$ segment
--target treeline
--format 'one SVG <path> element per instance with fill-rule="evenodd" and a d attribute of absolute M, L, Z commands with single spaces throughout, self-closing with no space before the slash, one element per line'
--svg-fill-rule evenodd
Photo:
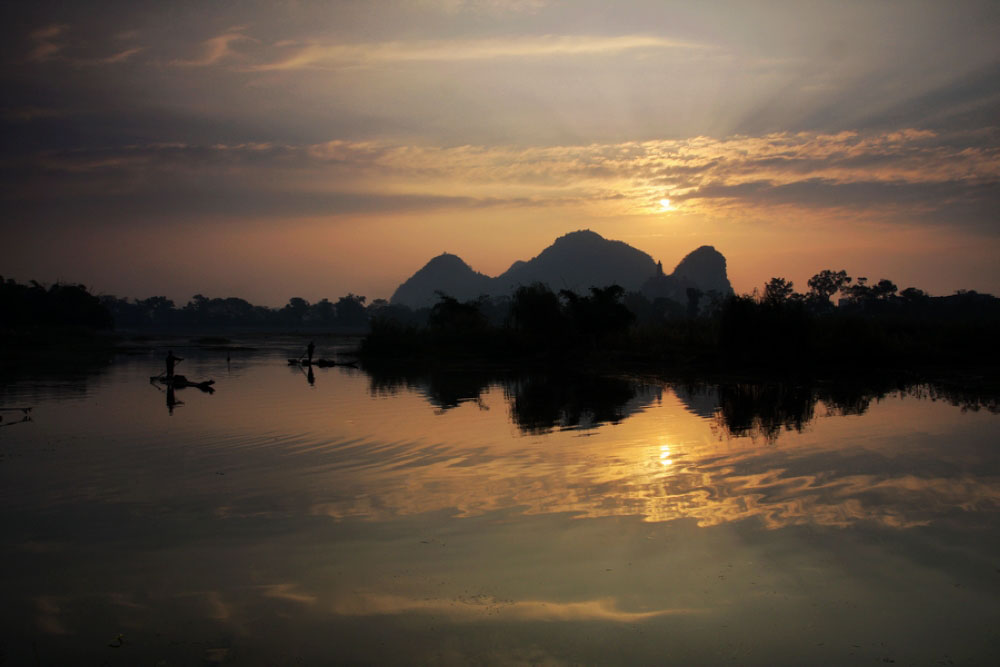
<path fill-rule="evenodd" d="M 567 291 L 554 292 L 542 284 L 523 286 L 501 304 L 495 299 L 460 302 L 444 294 L 422 322 L 397 305 L 373 314 L 371 332 L 362 343 L 361 354 L 374 363 L 386 358 L 540 360 L 573 364 L 637 364 L 668 369 L 717 370 L 751 370 L 832 367 L 918 367 L 986 364 L 995 369 L 999 360 L 995 341 L 1000 339 L 1000 298 L 965 290 L 946 297 L 932 297 L 913 287 L 901 291 L 890 281 L 853 280 L 843 271 L 825 270 L 809 279 L 807 293 L 796 292 L 792 282 L 775 277 L 753 294 L 726 296 L 689 289 L 685 305 L 660 298 L 654 301 L 616 286 L 592 288 L 586 296 Z"/>
<path fill-rule="evenodd" d="M 0 331 L 6 332 L 62 328 L 99 330 L 112 329 L 114 322 L 111 313 L 101 302 L 99 298 L 91 294 L 84 285 L 64 284 L 55 284 L 47 287 L 35 281 L 23 285 L 11 279 L 4 280 L 0 275 Z"/>
<path fill-rule="evenodd" d="M 288 331 L 307 330 L 332 330 L 362 333 L 367 331 L 369 315 L 365 305 L 366 297 L 350 294 L 332 302 L 325 298 L 313 304 L 300 297 L 293 297 L 282 309 L 255 305 L 241 298 L 209 298 L 197 293 L 185 306 L 179 307 L 171 300 L 162 296 L 131 300 L 112 296 L 100 296 L 100 301 L 109 311 L 118 330 L 158 331 L 204 329 L 228 329 Z"/>
<path fill-rule="evenodd" d="M 162 296 L 132 299 L 93 295 L 83 285 L 20 283 L 0 278 L 0 331 L 38 337 L 39 330 L 197 331 L 226 329 L 241 331 L 310 331 L 367 333 L 360 351 L 373 364 L 385 359 L 466 360 L 624 365 L 699 370 L 810 368 L 821 366 L 884 367 L 975 365 L 996 369 L 1000 360 L 1000 299 L 968 290 L 938 298 L 912 287 L 901 290 L 890 280 L 851 279 L 844 271 L 825 270 L 808 280 L 808 290 L 800 293 L 790 281 L 776 277 L 752 294 L 726 296 L 689 289 L 684 303 L 626 292 L 619 286 L 595 287 L 586 294 L 552 290 L 542 284 L 522 286 L 511 295 L 462 302 L 443 293 L 434 307 L 415 310 L 354 294 L 312 303 L 296 296 L 281 308 L 260 307 L 240 298 L 210 298 L 197 294 L 182 307 Z"/>
<path fill-rule="evenodd" d="M 157 331 L 211 329 L 225 328 L 248 330 L 294 331 L 299 330 L 332 330 L 360 333 L 367 331 L 372 308 L 387 307 L 385 300 L 366 306 L 366 297 L 349 294 L 333 302 L 325 298 L 314 304 L 295 296 L 282 308 L 273 308 L 255 305 L 241 298 L 209 298 L 197 293 L 182 307 L 162 295 L 141 299 L 129 299 L 108 295 L 94 295 L 84 285 L 59 283 L 48 286 L 34 281 L 24 284 L 0 276 L 0 331 L 19 332 L 46 329 L 73 328 L 92 330 Z"/>

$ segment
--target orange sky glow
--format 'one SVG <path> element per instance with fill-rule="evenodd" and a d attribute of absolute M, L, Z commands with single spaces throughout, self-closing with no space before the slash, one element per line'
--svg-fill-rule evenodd
<path fill-rule="evenodd" d="M 945 295 L 962 288 L 999 293 L 1000 105 L 994 84 L 1000 71 L 999 14 L 994 3 L 920 4 L 827 3 L 754 9 L 741 2 L 694 9 L 686 3 L 624 3 L 614 12 L 599 2 L 385 2 L 369 8 L 346 2 L 204 7 L 194 2 L 169 13 L 156 3 L 99 3 L 92 13 L 53 3 L 8 9 L 1 75 L 9 95 L 0 117 L 6 135 L 0 189 L 4 208 L 0 274 L 21 280 L 81 282 L 100 292 L 135 297 L 164 294 L 183 304 L 194 292 L 280 306 L 292 295 L 312 300 L 352 293 L 384 298 L 431 257 L 446 251 L 459 255 L 477 270 L 494 276 L 570 231 L 587 228 L 642 249 L 669 268 L 697 246 L 711 244 L 725 255 L 735 290 L 746 293 L 782 275 L 804 290 L 807 277 L 827 267 Z"/>

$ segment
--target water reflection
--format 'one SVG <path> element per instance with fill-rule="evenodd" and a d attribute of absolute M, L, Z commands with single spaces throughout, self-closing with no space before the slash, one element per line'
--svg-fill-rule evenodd
<path fill-rule="evenodd" d="M 934 428 L 948 413 L 947 402 L 995 412 L 996 402 L 983 395 L 970 397 L 920 385 L 835 383 L 676 385 L 624 378 L 425 372 L 368 375 L 370 395 L 390 401 L 379 413 L 377 426 L 367 422 L 364 439 L 329 444 L 302 442 L 316 465 L 329 466 L 340 494 L 315 494 L 308 513 L 345 519 L 351 517 L 377 521 L 429 511 L 454 511 L 462 517 L 519 506 L 529 513 L 570 513 L 580 517 L 640 516 L 651 523 L 690 519 L 703 528 L 755 519 L 771 529 L 796 525 L 848 526 L 868 522 L 899 529 L 954 519 L 953 507 L 967 508 L 970 513 L 991 512 L 997 507 L 996 462 L 975 449 L 985 436 L 967 434 L 963 447 L 947 452 L 935 447 Z M 503 436 L 505 421 L 529 440 L 520 444 Z M 841 422 L 839 416 L 867 416 L 878 405 L 877 415 L 867 422 Z M 903 439 L 897 433 L 926 419 L 925 429 Z M 945 397 L 933 410 L 922 404 Z M 326 422 L 317 422 L 316 433 L 326 432 Z M 344 382 L 343 376 L 331 376 L 329 382 Z M 881 422 L 888 434 L 879 440 Z"/>
<path fill-rule="evenodd" d="M 593 428 L 605 423 L 616 424 L 659 399 L 662 388 L 648 386 L 633 380 L 611 377 L 551 375 L 520 378 L 506 382 L 503 387 L 510 404 L 511 418 L 523 433 L 542 434 L 555 429 L 582 429 Z"/>
<path fill-rule="evenodd" d="M 364 368 L 370 379 L 370 393 L 374 396 L 392 396 L 403 390 L 414 391 L 421 394 L 434 406 L 443 411 L 455 408 L 463 403 L 472 402 L 479 404 L 481 395 L 492 385 L 503 381 L 504 376 L 503 372 L 419 370 L 421 369 L 389 368 L 375 366 Z"/>
<path fill-rule="evenodd" d="M 34 394 L 36 422 L 0 432 L 0 583 L 6 594 L 0 614 L 0 647 L 11 664 L 387 663 L 792 664 L 916 663 L 957 658 L 988 663 L 1000 586 L 994 557 L 1000 547 L 1000 460 L 996 457 L 996 401 L 987 393 L 899 383 L 671 383 L 646 379 L 501 373 L 392 372 L 367 374 L 348 369 L 287 370 L 284 349 L 230 366 L 224 356 L 187 355 L 199 376 L 217 377 L 219 392 L 195 395 L 170 419 L 160 395 L 145 386 L 155 357 L 121 360 L 77 397 L 21 384 L 7 389 L 13 405 Z M 913 633 L 942 622 L 948 631 Z"/>
<path fill-rule="evenodd" d="M 5 407 L 7 408 L 0 408 L 0 427 L 26 423 L 32 421 L 31 414 L 33 407 L 15 408 Z"/>
<path fill-rule="evenodd" d="M 825 415 L 864 415 L 871 404 L 895 395 L 946 401 L 965 410 L 1000 412 L 1000 402 L 996 392 L 875 377 L 838 381 L 679 383 L 579 373 L 523 374 L 495 371 L 418 370 L 366 368 L 370 383 L 369 390 L 372 396 L 391 396 L 405 390 L 421 394 L 438 410 L 447 411 L 469 402 L 483 407 L 482 396 L 492 387 L 501 387 L 508 402 L 511 421 L 525 434 L 540 435 L 554 430 L 595 428 L 604 424 L 617 424 L 661 400 L 664 388 L 669 386 L 691 413 L 712 420 L 726 436 L 760 438 L 773 443 L 783 431 L 800 432 L 815 419 L 817 406 L 822 405 Z"/>

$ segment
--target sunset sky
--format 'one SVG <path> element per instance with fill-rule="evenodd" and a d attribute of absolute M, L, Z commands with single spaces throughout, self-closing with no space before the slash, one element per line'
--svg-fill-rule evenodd
<path fill-rule="evenodd" d="M 353 292 L 383 298 L 434 255 L 452 251 L 479 271 L 496 276 L 517 259 L 529 259 L 562 234 L 585 227 L 643 249 L 669 269 L 698 245 L 711 244 L 725 255 L 736 291 L 751 291 L 772 276 L 786 276 L 804 290 L 807 277 L 826 267 L 946 295 L 961 287 L 1000 294 L 1000 3 L 955 1 L 713 2 L 546 0 L 425 0 L 318 2 L 8 2 L 0 11 L 3 147 L 0 156 L 0 276 L 22 280 L 82 282 L 98 292 L 136 298 L 163 294 L 183 304 L 195 293 L 279 306 L 295 295 L 314 301 Z"/>

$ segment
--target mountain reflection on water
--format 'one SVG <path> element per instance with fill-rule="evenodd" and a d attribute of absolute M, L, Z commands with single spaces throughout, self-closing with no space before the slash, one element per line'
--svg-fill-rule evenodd
<path fill-rule="evenodd" d="M 0 430 L 0 583 L 0 656 L 10 664 L 721 664 L 992 663 L 1000 648 L 1000 457 L 997 452 L 997 402 L 990 394 L 892 382 L 681 383 L 639 378 L 482 372 L 370 371 L 341 367 L 306 370 L 286 366 L 295 344 L 239 357 L 188 348 L 182 355 L 189 376 L 216 380 L 214 395 L 187 390 L 172 410 L 148 378 L 163 362 L 158 352 L 121 358 L 86 381 L 52 378 L 0 383 L 4 406 L 33 406 L 32 421 Z"/>
<path fill-rule="evenodd" d="M 756 518 L 769 528 L 801 524 L 842 526 L 870 520 L 892 528 L 919 526 L 951 515 L 957 506 L 968 510 L 1000 507 L 1000 493 L 992 476 L 1000 473 L 996 457 L 987 457 L 972 467 L 965 451 L 942 451 L 921 446 L 920 435 L 907 442 L 866 443 L 862 449 L 840 440 L 815 442 L 808 432 L 818 418 L 865 416 L 873 405 L 900 407 L 900 401 L 935 402 L 997 414 L 997 397 L 984 393 L 883 380 L 782 383 L 668 383 L 639 379 L 578 375 L 518 375 L 447 371 L 403 373 L 397 369 L 389 373 L 369 370 L 371 393 L 385 396 L 404 390 L 422 395 L 439 416 L 466 403 L 488 409 L 493 389 L 500 389 L 511 421 L 524 436 L 592 430 L 608 424 L 623 429 L 605 445 L 588 448 L 573 444 L 575 456 L 554 456 L 550 440 L 544 455 L 534 451 L 494 457 L 489 450 L 435 452 L 448 466 L 410 465 L 397 493 L 384 488 L 378 506 L 408 513 L 420 510 L 410 504 L 417 498 L 421 509 L 457 507 L 466 514 L 519 505 L 531 512 L 570 512 L 587 517 L 641 515 L 647 522 L 694 518 L 701 527 Z M 634 426 L 626 421 L 648 410 L 673 412 L 672 404 L 699 418 L 697 432 L 671 435 L 640 419 Z M 371 512 L 371 507 L 348 507 L 338 503 L 321 510 L 339 517 Z M 486 491 L 466 472 L 488 462 L 491 471 Z M 907 456 L 905 470 L 893 467 L 892 458 Z M 782 434 L 799 434 L 797 441 L 782 445 Z M 601 442 L 608 435 L 598 430 L 589 433 Z"/>
<path fill-rule="evenodd" d="M 607 423 L 616 424 L 661 400 L 664 387 L 669 386 L 691 413 L 714 421 L 731 437 L 760 437 L 774 442 L 782 431 L 802 431 L 815 417 L 816 405 L 822 403 L 829 415 L 863 415 L 872 404 L 891 395 L 943 400 L 966 410 L 1000 412 L 1000 399 L 990 392 L 916 382 L 903 382 L 878 378 L 848 379 L 820 382 L 673 382 L 568 372 L 541 374 L 520 374 L 459 370 L 408 371 L 397 368 L 366 367 L 372 396 L 391 395 L 404 389 L 421 393 L 431 405 L 444 412 L 467 402 L 480 404 L 482 395 L 492 386 L 501 387 L 509 403 L 510 418 L 523 433 L 541 434 L 554 430 L 594 428 Z"/>

